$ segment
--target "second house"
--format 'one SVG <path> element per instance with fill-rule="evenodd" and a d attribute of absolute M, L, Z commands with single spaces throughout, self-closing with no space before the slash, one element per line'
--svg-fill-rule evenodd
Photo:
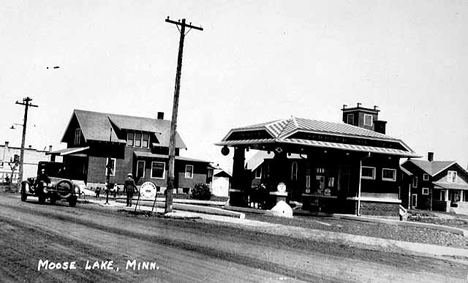
<path fill-rule="evenodd" d="M 152 181 L 161 191 L 165 190 L 167 179 L 169 145 L 171 121 L 164 120 L 164 113 L 158 112 L 157 119 L 79 110 L 74 111 L 61 141 L 67 144 L 67 148 L 51 152 L 52 156 L 62 156 L 64 162 L 70 169 L 72 175 L 77 179 L 81 179 L 90 187 L 104 186 L 109 175 L 110 183 L 123 184 L 128 173 L 132 173 L 138 185 L 146 181 Z M 180 149 L 186 149 L 185 143 L 176 132 L 175 177 L 174 188 L 188 192 L 196 183 L 206 183 L 209 162 L 180 156 Z"/>

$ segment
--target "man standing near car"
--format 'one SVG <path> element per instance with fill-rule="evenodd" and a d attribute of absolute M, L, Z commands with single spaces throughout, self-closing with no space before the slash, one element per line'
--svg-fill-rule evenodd
<path fill-rule="evenodd" d="M 128 173 L 127 177 L 124 184 L 124 190 L 126 191 L 127 197 L 127 207 L 131 207 L 132 205 L 132 201 L 133 195 L 136 189 L 136 185 L 131 173 Z"/>

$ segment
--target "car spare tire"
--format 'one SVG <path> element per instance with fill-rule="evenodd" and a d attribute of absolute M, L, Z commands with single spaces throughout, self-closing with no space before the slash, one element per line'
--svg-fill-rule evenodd
<path fill-rule="evenodd" d="M 73 183 L 69 180 L 61 180 L 55 185 L 58 195 L 62 198 L 68 198 L 72 195 L 74 191 L 74 187 Z"/>

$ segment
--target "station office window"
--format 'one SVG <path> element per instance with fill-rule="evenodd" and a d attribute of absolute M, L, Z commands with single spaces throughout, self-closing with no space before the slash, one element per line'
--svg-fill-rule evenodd
<path fill-rule="evenodd" d="M 255 170 L 255 179 L 261 179 L 262 173 L 262 169 L 263 168 L 259 167 Z"/>
<path fill-rule="evenodd" d="M 163 162 L 152 162 L 151 171 L 151 178 L 156 178 L 163 179 L 164 177 L 165 167 L 165 163 Z"/>
<path fill-rule="evenodd" d="M 191 178 L 189 179 L 193 178 L 193 165 L 186 165 L 185 170 L 185 178 Z"/>
<path fill-rule="evenodd" d="M 362 179 L 370 179 L 374 180 L 375 179 L 375 175 L 376 169 L 375 167 L 362 166 L 361 175 L 362 173 Z"/>
<path fill-rule="evenodd" d="M 383 168 L 382 171 L 382 180 L 387 181 L 396 181 L 396 170 L 394 169 Z"/>

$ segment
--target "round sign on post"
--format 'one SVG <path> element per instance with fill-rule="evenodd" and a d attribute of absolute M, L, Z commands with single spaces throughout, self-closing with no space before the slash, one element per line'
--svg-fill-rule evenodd
<path fill-rule="evenodd" d="M 153 199 L 156 195 L 157 189 L 155 185 L 151 182 L 144 182 L 140 187 L 140 194 L 142 198 L 146 198 Z"/>
<path fill-rule="evenodd" d="M 286 185 L 282 182 L 280 182 L 277 186 L 277 191 L 281 193 L 284 193 L 286 190 Z"/>

